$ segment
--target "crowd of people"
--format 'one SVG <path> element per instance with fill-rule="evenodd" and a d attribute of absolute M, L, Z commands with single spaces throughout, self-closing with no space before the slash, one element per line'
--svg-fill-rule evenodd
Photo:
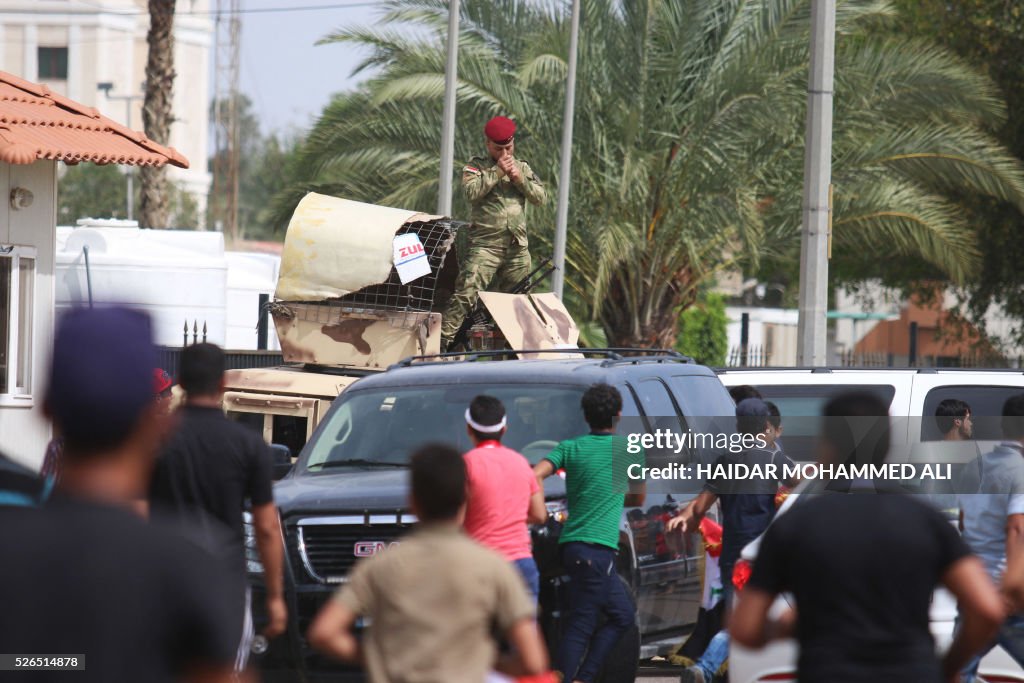
<path fill-rule="evenodd" d="M 749 481 L 733 492 L 711 482 L 669 525 L 692 530 L 715 498 L 719 499 L 723 529 L 721 562 L 728 628 L 711 638 L 702 656 L 682 673 L 682 682 L 714 681 L 726 667 L 729 640 L 756 649 L 777 638 L 796 638 L 799 645 L 798 678 L 802 681 L 974 681 L 981 658 L 997 644 L 1024 667 L 1024 619 L 1018 616 L 1024 607 L 1024 457 L 1024 393 L 1006 400 L 1002 412 L 1003 443 L 967 464 L 956 485 L 961 534 L 936 508 L 907 494 L 895 482 L 875 480 L 807 481 L 792 500 L 776 511 L 785 496 L 772 495 L 774 485 L 792 487 L 798 482 L 766 482 L 764 491 L 752 491 Z M 853 391 L 826 402 L 817 455 L 821 464 L 883 464 L 889 455 L 891 430 L 888 406 L 875 395 Z M 751 462 L 781 455 L 779 415 L 750 387 L 736 387 L 737 429 L 763 431 L 768 449 L 723 457 Z M 940 659 L 936 654 L 928 616 L 934 590 L 942 585 L 956 598 L 959 612 L 953 640 Z M 934 417 L 944 442 L 971 440 L 973 427 L 970 405 L 950 398 L 938 404 Z M 753 572 L 732 571 L 741 552 L 752 554 Z M 791 595 L 790 608 L 779 613 L 773 606 L 781 594 Z"/>
<path fill-rule="evenodd" d="M 0 538 L 22 550 L 23 561 L 0 564 L 0 639 L 11 651 L 76 653 L 84 665 L 82 681 L 248 681 L 256 677 L 246 664 L 254 635 L 246 576 L 243 514 L 250 514 L 266 590 L 264 638 L 274 638 L 285 630 L 288 618 L 284 596 L 282 531 L 273 499 L 270 450 L 258 434 L 228 419 L 223 412 L 225 354 L 213 344 L 193 344 L 182 351 L 178 381 L 186 399 L 173 414 L 167 407 L 172 378 L 157 368 L 150 321 L 145 314 L 124 308 L 72 309 L 59 321 L 44 408 L 57 436 L 47 449 L 41 476 L 0 457 Z M 542 480 L 559 470 L 565 473 L 572 515 L 562 540 L 571 581 L 569 629 L 556 659 L 567 680 L 593 680 L 620 634 L 634 623 L 634 606 L 614 570 L 622 507 L 643 503 L 643 486 L 605 475 L 637 459 L 613 433 L 623 404 L 617 389 L 599 384 L 586 392 L 580 406 L 593 432 L 564 443 L 534 469 L 523 456 L 500 443 L 508 425 L 503 404 L 491 396 L 477 396 L 465 410 L 465 428 L 476 447 L 464 455 L 443 444 L 423 445 L 410 460 L 410 506 L 420 523 L 400 546 L 358 565 L 341 591 L 324 607 L 307 634 L 312 645 L 337 658 L 365 664 L 373 681 L 419 680 L 480 681 L 494 671 L 521 677 L 544 676 L 551 664 L 537 622 L 539 575 L 532 553 L 529 525 L 547 520 Z M 350 629 L 359 616 L 373 624 L 360 639 Z"/>
<path fill-rule="evenodd" d="M 84 656 L 86 681 L 247 681 L 255 676 L 246 663 L 254 635 L 245 570 L 243 512 L 250 514 L 266 589 L 264 637 L 275 638 L 287 628 L 281 527 L 273 500 L 270 451 L 258 434 L 228 419 L 222 410 L 225 356 L 214 344 L 196 344 L 183 350 L 178 381 L 187 398 L 173 415 L 166 405 L 172 379 L 158 369 L 148 317 L 125 308 L 68 311 L 58 325 L 44 407 L 58 437 L 49 447 L 43 477 L 0 458 L 0 540 L 19 551 L 19 561 L 0 563 L 0 640 L 10 652 L 72 652 Z M 593 683 L 616 643 L 635 623 L 635 606 L 616 570 L 622 510 L 644 504 L 645 483 L 624 476 L 630 466 L 644 461 L 616 431 L 623 400 L 616 387 L 598 383 L 583 393 L 580 408 L 591 431 L 559 444 L 535 466 L 502 443 L 509 423 L 501 400 L 480 394 L 466 407 L 464 428 L 474 447 L 464 455 L 445 444 L 425 444 L 410 458 L 410 506 L 420 523 L 398 546 L 360 562 L 307 631 L 310 645 L 340 660 L 363 664 L 374 681 L 482 681 L 496 675 Z M 801 681 L 972 681 L 981 657 L 997 644 L 1024 665 L 1024 443 L 1024 394 L 1009 399 L 1002 410 L 1003 443 L 968 467 L 959 499 L 961 533 L 933 508 L 878 481 L 761 481 L 740 489 L 712 480 L 666 524 L 668 533 L 695 532 L 717 502 L 722 529 L 720 565 L 726 622 L 681 679 L 709 683 L 727 667 L 730 640 L 753 648 L 784 636 L 798 639 Z M 562 637 L 549 657 L 538 623 L 539 574 L 531 546 L 530 525 L 547 521 L 543 480 L 557 473 L 565 478 L 568 513 L 559 541 L 569 596 Z M 822 462 L 884 463 L 890 451 L 888 407 L 872 394 L 852 392 L 828 401 L 817 455 Z M 737 431 L 761 436 L 764 446 L 720 456 L 722 462 L 786 465 L 780 411 L 750 388 L 735 389 Z M 944 585 L 957 599 L 960 614 L 953 643 L 940 660 L 929 629 L 928 609 L 935 587 Z M 971 440 L 973 420 L 966 402 L 941 402 L 934 417 L 944 440 Z M 754 540 L 760 538 L 748 581 L 739 580 L 738 562 Z M 781 594 L 791 594 L 793 609 L 777 614 L 772 606 Z M 778 512 L 781 487 L 797 491 Z M 867 430 L 850 428 L 849 418 L 870 422 Z M 361 619 L 370 626 L 357 635 L 353 627 Z"/>

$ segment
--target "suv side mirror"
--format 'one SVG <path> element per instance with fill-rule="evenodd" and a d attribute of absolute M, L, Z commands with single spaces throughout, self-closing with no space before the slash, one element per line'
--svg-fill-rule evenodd
<path fill-rule="evenodd" d="M 292 459 L 290 450 L 285 444 L 270 444 L 273 466 L 273 481 L 279 480 L 288 474 L 292 468 Z"/>

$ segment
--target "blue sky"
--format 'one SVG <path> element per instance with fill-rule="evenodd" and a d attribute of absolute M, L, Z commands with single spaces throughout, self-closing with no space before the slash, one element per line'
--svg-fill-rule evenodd
<path fill-rule="evenodd" d="M 351 72 L 365 54 L 355 47 L 338 44 L 315 46 L 317 40 L 336 29 L 369 25 L 379 12 L 370 2 L 359 6 L 342 9 L 242 14 L 242 25 L 240 76 L 242 91 L 252 99 L 265 133 L 272 130 L 285 131 L 293 128 L 308 129 L 332 94 L 354 87 L 359 81 L 350 77 Z M 245 11 L 263 7 L 338 5 L 347 0 L 244 0 L 242 6 Z"/>

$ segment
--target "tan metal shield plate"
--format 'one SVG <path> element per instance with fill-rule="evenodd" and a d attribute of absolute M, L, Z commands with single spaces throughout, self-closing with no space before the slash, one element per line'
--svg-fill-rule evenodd
<path fill-rule="evenodd" d="M 440 313 L 406 313 L 371 311 L 355 314 L 336 306 L 288 303 L 271 310 L 285 362 L 346 367 L 385 368 L 409 356 L 438 353 L 440 342 Z M 284 314 L 286 307 L 291 315 Z"/>
<path fill-rule="evenodd" d="M 560 300 L 552 293 L 541 293 L 524 295 L 492 292 L 480 292 L 480 298 L 512 349 L 578 348 L 579 330 L 569 313 Z M 520 358 L 565 358 L 582 357 L 582 354 L 537 354 L 518 354 Z"/>

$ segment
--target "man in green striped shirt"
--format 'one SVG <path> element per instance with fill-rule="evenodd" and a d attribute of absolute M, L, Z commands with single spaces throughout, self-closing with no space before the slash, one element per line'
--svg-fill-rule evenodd
<path fill-rule="evenodd" d="M 559 647 L 556 664 L 565 682 L 593 683 L 607 655 L 619 639 L 635 622 L 635 605 L 615 570 L 622 508 L 642 505 L 645 497 L 644 482 L 630 482 L 627 476 L 629 464 L 644 464 L 644 453 L 629 454 L 626 439 L 615 435 L 615 427 L 622 410 L 622 399 L 617 389 L 607 384 L 596 384 L 585 392 L 580 405 L 592 432 L 561 443 L 533 469 L 540 481 L 560 470 L 565 471 L 568 506 L 568 518 L 560 538 L 563 563 L 571 579 L 568 585 L 569 612 L 565 633 Z M 607 621 L 598 629 L 601 612 L 607 615 Z"/>

